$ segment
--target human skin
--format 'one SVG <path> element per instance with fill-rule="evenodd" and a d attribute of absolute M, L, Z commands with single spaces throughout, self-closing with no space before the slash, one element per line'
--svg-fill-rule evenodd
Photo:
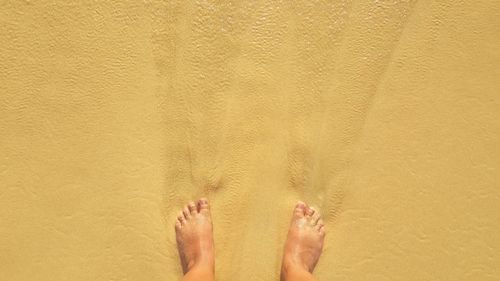
<path fill-rule="evenodd" d="M 183 281 L 214 281 L 214 269 L 215 259 L 213 237 L 213 230 L 209 203 L 206 198 L 202 198 L 195 202 L 191 202 L 187 204 L 179 214 L 175 224 L 176 238 L 181 264 L 184 274 Z"/>
<path fill-rule="evenodd" d="M 213 235 L 213 229 L 209 202 L 205 197 L 194 202 L 188 203 L 179 214 L 175 224 L 176 238 L 181 264 L 184 274 L 182 281 L 214 281 L 215 257 Z M 325 235 L 324 224 L 319 213 L 300 200 L 294 207 L 292 219 L 284 249 L 281 272 L 281 281 L 316 281 L 312 274 L 321 254 Z"/>

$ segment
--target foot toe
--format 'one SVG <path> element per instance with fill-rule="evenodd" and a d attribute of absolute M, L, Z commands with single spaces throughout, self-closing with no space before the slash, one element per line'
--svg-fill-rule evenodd
<path fill-rule="evenodd" d="M 200 198 L 197 202 L 197 208 L 199 213 L 203 212 L 208 211 L 210 207 L 209 204 L 208 199 L 204 198 Z"/>
<path fill-rule="evenodd" d="M 186 221 L 186 219 L 183 213 L 182 212 L 178 214 L 177 220 L 182 224 L 184 224 Z"/>
<path fill-rule="evenodd" d="M 177 231 L 180 230 L 182 225 L 180 221 L 178 219 L 175 223 L 175 228 Z"/>
<path fill-rule="evenodd" d="M 294 211 L 294 215 L 297 217 L 304 217 L 307 206 L 304 202 L 300 201 L 298 201 L 295 206 Z"/>
<path fill-rule="evenodd" d="M 321 225 L 321 228 L 320 226 L 318 231 L 321 236 L 324 237 L 326 233 L 325 234 L 325 229 L 324 225 Z"/>
<path fill-rule="evenodd" d="M 189 211 L 192 215 L 196 214 L 197 210 L 195 203 L 191 201 L 190 203 L 189 201 L 188 207 Z"/>
<path fill-rule="evenodd" d="M 312 216 L 315 212 L 314 208 L 308 207 L 306 210 L 306 216 Z"/>
<path fill-rule="evenodd" d="M 311 221 L 312 225 L 317 225 L 319 220 L 321 219 L 320 213 L 317 211 L 315 211 L 311 218 Z"/>
<path fill-rule="evenodd" d="M 324 228 L 324 223 L 322 219 L 319 219 L 315 227 L 317 227 L 315 228 L 319 231 L 322 229 L 320 228 Z"/>
<path fill-rule="evenodd" d="M 185 206 L 182 211 L 183 214 L 186 220 L 187 220 L 191 217 L 190 210 L 189 212 L 188 206 Z"/>

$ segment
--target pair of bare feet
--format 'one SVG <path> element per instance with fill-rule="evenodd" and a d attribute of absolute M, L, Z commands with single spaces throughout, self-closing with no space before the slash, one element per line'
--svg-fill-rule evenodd
<path fill-rule="evenodd" d="M 177 244 L 184 274 L 184 281 L 209 281 L 214 280 L 214 267 L 215 261 L 212 223 L 208 199 L 202 198 L 185 206 L 178 216 L 175 226 Z M 324 224 L 319 213 L 304 203 L 299 201 L 294 208 L 293 215 L 284 249 L 281 272 L 281 281 L 297 281 L 314 280 L 312 273 L 321 255 L 325 233 Z"/>

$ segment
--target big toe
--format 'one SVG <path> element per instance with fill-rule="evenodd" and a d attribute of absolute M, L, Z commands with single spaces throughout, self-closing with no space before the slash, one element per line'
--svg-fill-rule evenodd
<path fill-rule="evenodd" d="M 197 209 L 199 213 L 205 214 L 209 214 L 210 208 L 209 202 L 207 198 L 200 198 L 197 202 Z"/>
<path fill-rule="evenodd" d="M 313 226 L 317 225 L 318 221 L 322 220 L 321 219 L 321 216 L 319 212 L 318 211 L 314 209 L 314 213 L 311 218 L 311 223 Z"/>
<path fill-rule="evenodd" d="M 295 206 L 294 209 L 294 218 L 303 218 L 305 215 L 307 209 L 307 205 L 303 202 L 302 201 L 298 201 Z"/>
<path fill-rule="evenodd" d="M 308 206 L 305 211 L 305 213 L 306 217 L 311 218 L 312 218 L 312 217 L 315 213 L 316 212 L 314 208 Z"/>

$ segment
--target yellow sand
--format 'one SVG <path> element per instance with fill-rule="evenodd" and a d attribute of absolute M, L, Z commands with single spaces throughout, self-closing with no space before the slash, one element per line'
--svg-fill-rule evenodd
<path fill-rule="evenodd" d="M 282 246 L 294 201 L 302 199 L 321 209 L 327 224 L 326 248 L 315 273 L 319 280 L 474 280 L 500 280 L 500 1 L 490 1 L 206 1 L 1 1 L 0 21 L 0 280 L 94 281 L 107 280 L 173 281 L 181 277 L 172 225 L 178 209 L 190 199 L 208 195 L 213 205 L 218 281 L 278 280 Z"/>

